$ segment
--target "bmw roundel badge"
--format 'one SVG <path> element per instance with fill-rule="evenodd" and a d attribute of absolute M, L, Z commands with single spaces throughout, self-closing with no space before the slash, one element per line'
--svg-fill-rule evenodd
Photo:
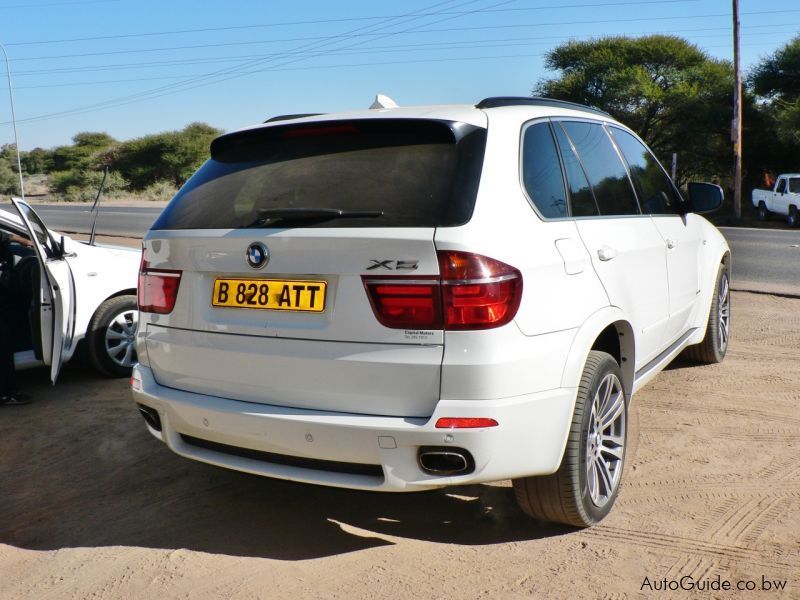
<path fill-rule="evenodd" d="M 258 269 L 263 267 L 268 264 L 270 257 L 269 251 L 265 244 L 258 242 L 254 242 L 249 245 L 246 254 L 246 259 L 251 268 Z"/>

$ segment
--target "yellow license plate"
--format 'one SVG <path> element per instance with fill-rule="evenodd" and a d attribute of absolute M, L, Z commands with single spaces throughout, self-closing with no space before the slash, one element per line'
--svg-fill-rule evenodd
<path fill-rule="evenodd" d="M 217 278 L 214 284 L 212 299 L 212 306 L 272 310 L 281 310 L 315 312 L 324 312 L 327 285 L 325 281 L 294 280 L 238 279 Z"/>

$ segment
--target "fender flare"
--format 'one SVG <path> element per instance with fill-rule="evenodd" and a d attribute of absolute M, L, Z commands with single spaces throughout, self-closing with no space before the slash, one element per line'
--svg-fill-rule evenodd
<path fill-rule="evenodd" d="M 707 269 L 701 280 L 709 282 L 701 292 L 695 311 L 695 315 L 691 322 L 693 327 L 697 328 L 697 333 L 690 338 L 688 345 L 701 343 L 705 337 L 711 306 L 712 297 L 716 284 L 717 272 L 720 264 L 725 262 L 729 272 L 729 283 L 732 276 L 732 255 L 728 245 L 724 240 L 707 253 L 711 259 L 704 261 Z"/>
<path fill-rule="evenodd" d="M 632 394 L 635 368 L 635 352 L 636 342 L 634 330 L 623 311 L 617 306 L 607 306 L 591 314 L 579 328 L 572 341 L 562 375 L 561 387 L 577 388 L 590 350 L 601 333 L 610 326 L 615 326 L 619 334 L 620 352 L 622 358 L 620 366 L 623 374 L 623 386 L 628 397 Z"/>

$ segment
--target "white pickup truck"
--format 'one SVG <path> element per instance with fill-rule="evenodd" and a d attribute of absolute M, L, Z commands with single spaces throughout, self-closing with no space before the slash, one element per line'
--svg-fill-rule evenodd
<path fill-rule="evenodd" d="M 759 220 L 766 220 L 771 212 L 786 216 L 788 225 L 793 228 L 797 226 L 800 219 L 800 174 L 783 174 L 778 177 L 773 190 L 753 189 L 752 198 L 753 205 L 757 208 Z"/>

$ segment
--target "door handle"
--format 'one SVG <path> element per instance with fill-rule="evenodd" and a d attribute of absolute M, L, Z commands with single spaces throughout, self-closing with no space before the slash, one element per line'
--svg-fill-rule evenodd
<path fill-rule="evenodd" d="M 676 245 L 675 241 L 671 239 L 667 238 L 669 239 L 666 239 L 666 245 L 668 249 L 673 249 Z"/>
<path fill-rule="evenodd" d="M 611 260 L 617 256 L 617 251 L 616 249 L 606 245 L 605 245 L 597 251 L 599 259 L 602 261 L 607 261 Z"/>

